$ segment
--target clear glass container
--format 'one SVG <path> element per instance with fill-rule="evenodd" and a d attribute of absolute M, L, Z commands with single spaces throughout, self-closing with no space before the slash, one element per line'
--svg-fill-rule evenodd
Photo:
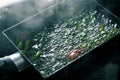
<path fill-rule="evenodd" d="M 3 31 L 3 33 L 14 46 L 25 56 L 40 73 L 44 78 L 46 78 L 60 70 L 66 66 L 67 66 L 81 57 L 88 53 L 92 50 L 98 47 L 107 41 L 119 34 L 120 30 L 119 29 L 119 19 L 99 4 L 93 1 L 79 0 L 62 0 L 47 8 L 45 10 L 41 11 L 34 15 L 18 23 Z"/>

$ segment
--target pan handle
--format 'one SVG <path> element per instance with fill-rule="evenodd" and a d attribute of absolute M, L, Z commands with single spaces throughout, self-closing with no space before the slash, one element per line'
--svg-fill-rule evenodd
<path fill-rule="evenodd" d="M 18 52 L 15 53 L 9 56 L 6 56 L 2 58 L 0 58 L 0 74 L 5 75 L 7 75 L 14 74 L 23 70 L 30 66 L 30 63 L 26 60 L 28 59 L 26 59 L 22 56 L 23 55 Z"/>
<path fill-rule="evenodd" d="M 0 58 L 0 74 L 5 75 L 14 74 L 12 73 L 17 73 L 18 72 L 17 68 L 14 63 L 9 57 L 10 56 L 5 56 L 7 57 Z"/>

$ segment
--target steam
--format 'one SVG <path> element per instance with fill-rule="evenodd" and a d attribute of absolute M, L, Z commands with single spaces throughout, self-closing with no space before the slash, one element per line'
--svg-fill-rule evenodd
<path fill-rule="evenodd" d="M 2 9 L 0 11 L 0 18 L 2 18 L 2 20 L 6 18 L 6 21 L 4 21 L 8 23 L 8 27 L 12 27 L 11 26 L 20 22 L 23 21 L 23 20 L 28 18 L 40 12 L 41 12 L 47 8 L 48 8 L 56 3 L 56 1 L 54 0 L 13 0 L 7 1 L 9 0 L 4 0 L 4 2 L 3 0 L 1 4 L 0 2 Z M 33 18 L 32 20 L 31 18 L 31 22 L 29 25 L 28 23 L 24 25 L 26 26 L 33 27 L 33 24 L 35 28 L 36 25 L 34 24 L 38 24 L 41 20 L 42 22 L 42 19 Z M 53 13 L 52 10 L 47 14 L 51 14 Z M 7 11 L 3 11 L 3 9 L 6 10 L 7 8 Z M 6 3 L 3 5 L 3 4 L 5 1 Z M 14 3 L 11 2 L 13 1 Z M 37 21 L 40 20 L 39 22 Z M 8 3 L 10 4 L 7 4 Z"/>
<path fill-rule="evenodd" d="M 59 16 L 63 15 L 63 17 L 68 16 L 66 17 L 71 16 L 75 13 L 73 12 L 76 12 L 76 9 L 73 8 L 78 7 L 76 4 L 80 4 L 82 6 L 78 8 L 82 9 L 81 10 L 81 12 L 83 8 L 81 7 L 91 2 L 84 0 L 73 0 L 75 1 L 71 0 L 29 0 L 30 1 L 25 1 L 21 3 L 12 5 L 13 6 L 10 6 L 8 14 L 9 14 L 8 17 L 10 17 L 10 21 L 16 22 L 13 24 L 20 22 L 25 19 L 30 17 L 36 14 L 40 14 L 46 10 L 48 11 L 47 12 L 47 13 L 43 16 L 48 17 L 54 14 L 55 14 L 59 15 L 57 14 L 61 15 Z M 34 28 L 39 26 L 44 21 L 44 17 L 42 16 L 40 17 L 36 17 L 32 18 L 26 22 L 25 22 L 23 26 L 29 28 Z M 54 9 L 56 8 L 60 8 L 58 7 L 66 8 L 64 7 L 69 7 L 69 10 L 65 10 L 67 11 L 64 13 L 61 11 L 56 11 L 55 13 Z M 61 6 L 57 6 L 54 4 L 59 4 L 60 2 L 61 1 Z M 51 9 L 47 10 L 47 9 L 51 7 L 52 5 L 53 7 Z M 87 9 L 87 6 L 86 7 Z"/>
<path fill-rule="evenodd" d="M 2 8 L 16 3 L 22 2 L 24 0 L 2 0 L 4 1 L 0 1 L 0 8 Z"/>

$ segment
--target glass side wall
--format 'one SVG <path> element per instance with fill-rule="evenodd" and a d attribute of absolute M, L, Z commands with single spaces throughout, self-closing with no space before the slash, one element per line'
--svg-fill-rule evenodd
<path fill-rule="evenodd" d="M 84 0 L 65 0 L 63 1 L 57 2 L 52 6 L 44 10 L 17 24 L 5 30 L 4 31 L 5 36 L 11 41 L 13 45 L 21 51 L 21 54 L 24 54 L 31 62 L 44 78 L 48 77 L 69 64 L 88 53 L 92 50 L 109 40 L 118 34 L 119 34 L 119 23 L 117 23 L 118 19 L 110 13 L 105 9 L 96 3 L 89 1 L 91 2 Z"/>

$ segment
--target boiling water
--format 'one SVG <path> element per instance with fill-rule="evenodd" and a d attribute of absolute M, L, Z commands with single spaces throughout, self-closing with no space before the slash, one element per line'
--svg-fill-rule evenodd
<path fill-rule="evenodd" d="M 68 64 L 77 59 L 91 50 L 97 47 L 108 40 L 114 36 L 119 32 L 117 28 L 116 30 L 117 24 L 111 22 L 113 21 L 105 17 L 101 14 L 98 14 L 97 11 L 92 11 L 94 12 L 86 13 L 82 13 L 78 15 L 74 15 L 68 19 L 64 19 L 63 21 L 59 20 L 57 23 L 52 25 L 55 28 L 51 30 L 50 26 L 49 28 L 45 27 L 44 31 L 40 31 L 40 33 L 36 34 L 33 39 L 34 43 L 32 47 L 33 51 L 34 49 L 34 54 L 31 55 L 33 56 L 31 59 L 32 62 L 34 62 L 34 66 L 39 70 L 43 77 L 47 77 L 54 73 Z M 72 60 L 69 60 L 68 58 L 68 54 L 71 50 L 73 48 L 80 49 L 84 49 L 84 53 L 80 55 L 76 58 Z M 40 51 L 41 54 L 40 54 L 38 59 L 34 59 L 35 54 L 36 56 L 37 51 Z M 48 30 L 50 29 L 51 31 Z"/>

